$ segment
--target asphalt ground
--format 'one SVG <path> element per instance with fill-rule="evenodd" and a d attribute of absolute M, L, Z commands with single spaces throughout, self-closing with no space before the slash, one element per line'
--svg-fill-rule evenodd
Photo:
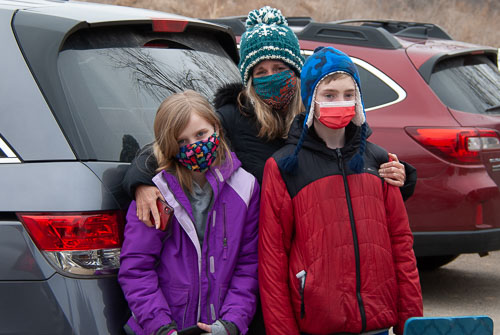
<path fill-rule="evenodd" d="M 463 254 L 450 263 L 434 271 L 420 273 L 424 305 L 424 316 L 449 316 L 486 315 L 491 317 L 494 323 L 494 335 L 500 335 L 500 251 L 495 251 L 484 257 L 474 254 Z"/>
<path fill-rule="evenodd" d="M 494 335 L 500 335 L 500 251 L 495 251 L 484 257 L 474 254 L 463 254 L 450 263 L 434 271 L 420 272 L 420 276 L 424 306 L 424 316 L 430 317 L 439 316 L 452 316 L 485 315 L 491 317 L 494 323 Z"/>

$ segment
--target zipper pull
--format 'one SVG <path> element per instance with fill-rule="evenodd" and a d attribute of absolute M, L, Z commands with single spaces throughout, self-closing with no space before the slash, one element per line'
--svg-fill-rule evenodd
<path fill-rule="evenodd" d="M 306 277 L 307 274 L 305 270 L 301 270 L 300 272 L 296 274 L 296 277 L 299 281 L 299 293 L 301 300 L 301 310 L 300 314 L 301 318 L 304 318 L 305 314 L 304 294 L 305 283 Z"/>
<path fill-rule="evenodd" d="M 338 162 L 339 166 L 343 171 L 343 158 L 340 148 L 336 148 L 336 152 L 338 157 Z"/>
<path fill-rule="evenodd" d="M 227 259 L 227 239 L 228 238 L 224 237 L 223 244 L 224 248 L 223 249 L 223 258 L 224 260 Z"/>

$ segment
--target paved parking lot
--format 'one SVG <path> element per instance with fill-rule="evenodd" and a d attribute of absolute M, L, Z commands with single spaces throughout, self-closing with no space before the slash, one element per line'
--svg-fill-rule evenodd
<path fill-rule="evenodd" d="M 500 251 L 496 251 L 483 258 L 475 254 L 462 255 L 452 262 L 436 271 L 420 273 L 424 303 L 424 316 L 436 316 L 489 315 L 494 321 L 494 335 L 500 335 Z"/>
<path fill-rule="evenodd" d="M 476 254 L 462 255 L 454 261 L 436 271 L 421 273 L 421 282 L 424 300 L 424 315 L 429 316 L 488 315 L 493 319 L 495 327 L 495 335 L 500 334 L 500 251 L 495 251 L 484 257 L 480 257 Z"/>

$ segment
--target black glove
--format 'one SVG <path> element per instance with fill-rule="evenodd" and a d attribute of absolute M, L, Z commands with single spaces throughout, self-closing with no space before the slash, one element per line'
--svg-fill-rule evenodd
<path fill-rule="evenodd" d="M 176 322 L 174 321 L 172 321 L 172 322 L 159 328 L 154 334 L 155 335 L 166 335 L 173 330 L 176 330 L 177 328 Z"/>

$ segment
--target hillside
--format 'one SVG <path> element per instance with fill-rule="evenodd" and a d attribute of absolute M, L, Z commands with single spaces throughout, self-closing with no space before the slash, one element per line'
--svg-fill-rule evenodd
<path fill-rule="evenodd" d="M 272 1 L 252 0 L 188 0 L 184 1 L 174 0 L 85 0 L 89 1 L 127 6 L 154 9 L 193 17 L 206 18 L 239 15 L 246 15 L 250 10 L 267 5 L 279 8 L 286 16 L 310 16 L 316 20 L 325 22 L 335 20 L 360 18 L 365 19 L 384 19 L 403 20 L 434 23 L 439 25 L 449 32 L 454 39 L 473 43 L 500 47 L 500 1 L 496 0 L 386 0 L 355 0 L 345 1 L 323 0 L 276 0 Z"/>

